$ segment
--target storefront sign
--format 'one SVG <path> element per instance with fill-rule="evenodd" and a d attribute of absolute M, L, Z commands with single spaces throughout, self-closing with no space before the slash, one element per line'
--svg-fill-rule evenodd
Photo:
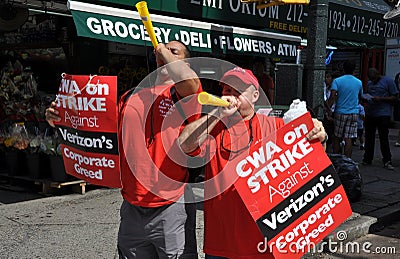
<path fill-rule="evenodd" d="M 190 47 L 193 51 L 213 53 L 218 54 L 242 54 L 262 56 L 276 57 L 288 59 L 295 59 L 297 47 L 300 43 L 300 37 L 226 26 L 218 25 L 207 23 L 157 15 L 151 15 L 156 36 L 158 41 L 162 43 L 166 43 L 173 40 L 179 40 Z M 141 45 L 151 46 L 150 40 L 137 12 L 90 4 L 72 1 L 69 1 L 69 5 L 79 36 L 88 37 L 111 41 Z"/>
<path fill-rule="evenodd" d="M 113 76 L 85 76 L 65 75 L 61 81 L 56 102 L 61 121 L 57 123 L 57 132 L 61 140 L 62 154 L 66 171 L 69 174 L 93 184 L 111 187 L 120 187 L 119 163 L 117 133 L 117 107 L 116 103 L 117 97 L 117 77 Z"/>
<path fill-rule="evenodd" d="M 385 75 L 395 80 L 395 76 L 399 73 L 400 73 L 400 38 L 388 38 L 386 39 L 385 50 Z"/>
<path fill-rule="evenodd" d="M 343 187 L 340 180 L 322 146 L 319 142 L 309 142 L 304 135 L 315 127 L 309 114 L 307 114 L 287 124 L 271 136 L 265 139 L 246 153 L 230 162 L 224 171 L 236 173 L 238 177 L 235 186 L 257 225 L 266 238 L 268 246 L 276 258 L 299 258 L 308 251 L 311 246 L 317 244 L 350 216 L 352 212 Z"/>
<path fill-rule="evenodd" d="M 227 24 L 232 24 L 243 27 L 259 28 L 263 30 L 288 33 L 288 34 L 306 37 L 308 23 L 309 9 L 307 5 L 280 5 L 258 10 L 255 3 L 244 4 L 239 0 L 199 0 L 177 1 L 161 0 L 159 1 L 149 1 L 148 5 L 150 10 L 157 10 L 165 13 L 178 14 L 184 17 L 189 17 L 196 20 L 220 21 Z M 384 45 L 384 37 L 399 37 L 400 34 L 398 26 L 400 19 L 388 20 L 384 20 L 382 15 L 391 9 L 383 0 L 329 0 L 328 27 L 328 37 L 331 38 L 362 42 L 367 43 Z M 135 4 L 128 1 L 110 0 L 102 0 L 101 2 L 126 6 L 126 8 L 131 8 Z"/>
<path fill-rule="evenodd" d="M 337 39 L 350 40 L 376 44 L 384 45 L 385 37 L 396 37 L 400 35 L 399 26 L 399 20 L 384 20 L 382 13 L 363 11 L 360 10 L 356 11 L 343 5 L 333 5 L 328 14 L 328 36 Z M 359 2 L 364 4 L 368 1 L 363 1 Z"/>

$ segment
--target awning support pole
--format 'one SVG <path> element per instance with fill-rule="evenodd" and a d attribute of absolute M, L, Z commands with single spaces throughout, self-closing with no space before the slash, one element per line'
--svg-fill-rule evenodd
<path fill-rule="evenodd" d="M 308 106 L 314 109 L 314 111 L 319 119 L 323 119 L 323 111 L 324 93 L 323 88 L 325 77 L 325 72 L 326 68 L 325 64 L 327 35 L 328 13 L 328 0 L 315 0 L 310 2 L 308 10 L 309 17 L 308 22 L 307 44 L 306 55 L 306 62 L 305 66 L 306 82 L 304 86 L 303 97 L 306 101 Z"/>

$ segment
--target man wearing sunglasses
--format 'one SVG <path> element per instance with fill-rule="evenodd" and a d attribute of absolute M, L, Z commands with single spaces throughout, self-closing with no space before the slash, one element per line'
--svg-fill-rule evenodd
<path fill-rule="evenodd" d="M 214 108 L 206 115 L 186 126 L 178 140 L 184 152 L 193 156 L 200 154 L 205 150 L 210 159 L 205 169 L 205 176 L 204 227 L 204 251 L 208 259 L 219 258 L 273 258 L 271 253 L 258 253 L 257 246 L 264 238 L 226 173 L 220 173 L 231 159 L 244 152 L 284 124 L 282 119 L 270 117 L 260 114 L 256 114 L 254 106 L 259 97 L 259 84 L 256 78 L 250 70 L 235 67 L 224 74 L 220 82 L 222 89 L 222 99 L 229 101 L 229 107 Z M 319 140 L 324 143 L 326 137 L 326 133 L 320 121 L 313 119 L 315 128 L 307 134 L 307 139 L 312 140 Z M 207 148 L 202 148 L 203 144 L 207 144 Z"/>

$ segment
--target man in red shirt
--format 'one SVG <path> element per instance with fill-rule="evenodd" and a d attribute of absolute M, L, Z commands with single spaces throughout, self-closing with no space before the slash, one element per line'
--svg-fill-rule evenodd
<path fill-rule="evenodd" d="M 191 155 L 209 155 L 211 159 L 205 168 L 205 190 L 204 213 L 205 218 L 204 249 L 207 258 L 225 258 L 236 259 L 273 258 L 272 253 L 260 253 L 257 249 L 258 245 L 264 238 L 239 195 L 234 186 L 229 175 L 220 173 L 231 159 L 244 152 L 284 124 L 282 119 L 270 117 L 255 113 L 254 106 L 259 97 L 259 83 L 251 71 L 237 67 L 225 73 L 220 83 L 223 88 L 221 98 L 229 102 L 229 107 L 214 108 L 209 114 L 187 125 L 179 137 L 179 142 L 184 152 Z M 309 140 L 318 139 L 322 141 L 326 139 L 326 134 L 321 122 L 314 119 L 315 128 L 307 136 Z M 202 143 L 208 144 L 208 148 L 203 148 Z M 210 141 L 206 141 L 209 135 L 211 135 Z M 201 154 L 205 149 L 208 154 Z"/>
<path fill-rule="evenodd" d="M 183 127 L 186 117 L 189 122 L 200 116 L 201 106 L 191 96 L 201 91 L 201 83 L 196 74 L 184 60 L 190 57 L 189 50 L 181 42 L 173 41 L 166 44 L 160 44 L 156 47 L 155 52 L 158 69 L 156 82 L 144 87 L 140 86 L 134 91 L 129 91 L 120 98 L 119 139 L 120 163 L 123 203 L 120 210 L 121 220 L 118 236 L 118 249 L 120 258 L 197 258 L 197 247 L 195 233 L 195 209 L 194 204 L 184 203 L 190 193 L 185 191 L 186 183 L 189 177 L 185 162 L 174 160 L 174 155 L 177 151 L 176 140 Z M 55 104 L 46 110 L 46 118 L 52 125 L 54 120 L 59 120 L 58 113 L 55 109 Z M 142 83 L 146 85 L 145 79 Z"/>

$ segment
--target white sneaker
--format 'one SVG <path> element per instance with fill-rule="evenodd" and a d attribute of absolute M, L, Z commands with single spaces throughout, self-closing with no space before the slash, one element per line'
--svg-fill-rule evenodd
<path fill-rule="evenodd" d="M 400 147 L 400 143 L 398 142 L 396 142 L 395 145 L 396 147 Z"/>
<path fill-rule="evenodd" d="M 385 168 L 389 170 L 394 170 L 395 169 L 391 162 L 392 161 L 389 161 L 384 164 L 384 168 Z"/>

